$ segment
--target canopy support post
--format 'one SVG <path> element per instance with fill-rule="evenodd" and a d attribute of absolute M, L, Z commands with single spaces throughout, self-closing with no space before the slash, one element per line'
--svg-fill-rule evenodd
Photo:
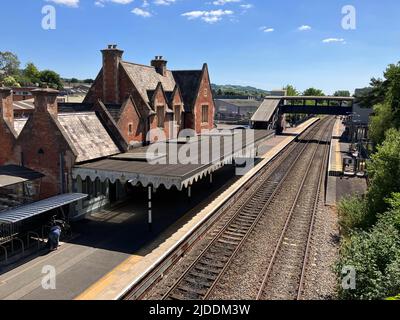
<path fill-rule="evenodd" d="M 153 189 L 151 185 L 149 186 L 148 187 L 148 222 L 149 230 L 151 233 L 152 229 L 153 220 L 152 213 L 152 195 Z"/>

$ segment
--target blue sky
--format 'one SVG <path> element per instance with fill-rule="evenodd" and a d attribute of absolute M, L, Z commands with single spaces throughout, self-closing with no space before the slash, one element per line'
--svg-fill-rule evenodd
<path fill-rule="evenodd" d="M 100 50 L 110 43 L 115 43 L 125 51 L 124 60 L 147 64 L 156 55 L 162 55 L 167 58 L 171 69 L 199 69 L 204 61 L 208 63 L 213 83 L 249 85 L 265 89 L 277 89 L 287 84 L 294 84 L 300 91 L 312 86 L 320 88 L 329 94 L 338 89 L 350 89 L 367 86 L 371 77 L 380 77 L 388 64 L 400 61 L 400 2 L 396 0 L 323 0 L 103 0 L 2 0 L 2 10 L 0 51 L 10 50 L 18 54 L 22 63 L 33 61 L 41 69 L 54 69 L 64 77 L 95 78 L 101 64 Z M 43 15 L 41 11 L 44 5 L 53 5 L 56 10 L 56 30 L 45 30 L 41 27 Z M 342 28 L 342 7 L 351 4 L 356 10 L 356 30 L 346 30 Z"/>

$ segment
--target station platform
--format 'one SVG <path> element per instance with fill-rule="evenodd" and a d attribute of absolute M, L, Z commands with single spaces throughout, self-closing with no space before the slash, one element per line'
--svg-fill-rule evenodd
<path fill-rule="evenodd" d="M 48 254 L 43 252 L 7 269 L 0 270 L 0 299 L 59 300 L 111 300 L 116 299 L 139 278 L 167 253 L 175 247 L 183 237 L 194 230 L 196 226 L 213 213 L 236 191 L 302 132 L 319 119 L 313 118 L 298 127 L 288 129 L 283 135 L 270 138 L 259 145 L 258 152 L 262 156 L 257 165 L 243 177 L 237 177 L 233 166 L 226 166 L 215 172 L 212 183 L 205 178 L 194 185 L 191 199 L 177 190 L 164 190 L 160 188 L 154 195 L 153 203 L 155 215 L 153 233 L 147 230 L 147 199 L 146 192 L 143 188 L 135 191 L 133 198 L 107 211 L 100 211 L 75 225 L 76 236 L 67 243 L 63 243 L 59 250 Z M 56 273 L 56 290 L 43 290 L 41 283 L 44 276 L 42 272 L 45 266 L 54 266 Z"/>
<path fill-rule="evenodd" d="M 342 137 L 345 131 L 345 127 L 341 120 L 337 119 L 333 128 L 328 169 L 327 185 L 325 203 L 329 206 L 335 206 L 343 197 L 354 194 L 364 194 L 367 188 L 367 183 L 365 177 L 357 177 L 356 172 L 352 171 L 353 167 L 351 165 L 344 169 L 344 158 L 350 159 L 349 158 L 350 143 L 343 141 Z"/>

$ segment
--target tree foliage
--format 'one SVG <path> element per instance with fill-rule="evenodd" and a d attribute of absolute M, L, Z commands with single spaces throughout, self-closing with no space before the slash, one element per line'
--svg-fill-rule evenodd
<path fill-rule="evenodd" d="M 62 84 L 60 76 L 55 72 L 50 70 L 45 70 L 40 72 L 40 80 L 42 84 L 56 89 L 60 89 L 62 88 Z"/>
<path fill-rule="evenodd" d="M 352 233 L 349 238 L 342 242 L 341 257 L 336 269 L 339 275 L 344 266 L 351 266 L 355 268 L 356 272 L 356 290 L 346 290 L 340 287 L 339 293 L 341 298 L 346 299 L 383 299 L 400 293 L 400 194 L 394 194 L 389 202 L 392 203 L 389 211 L 379 216 L 376 224 L 370 231 L 357 231 Z"/>
<path fill-rule="evenodd" d="M 60 76 L 55 72 L 51 70 L 47 70 L 41 71 L 31 62 L 27 63 L 24 69 L 19 70 L 20 62 L 18 58 L 14 53 L 10 52 L 0 52 L 0 83 L 9 86 L 31 86 L 35 85 L 44 86 L 48 86 L 53 88 L 62 89 L 62 82 Z"/>
<path fill-rule="evenodd" d="M 28 62 L 23 72 L 24 76 L 32 83 L 30 84 L 35 84 L 40 82 L 40 72 L 36 66 L 32 63 L 30 62 L 29 64 Z"/>
<path fill-rule="evenodd" d="M 13 53 L 8 51 L 2 52 L 0 50 L 0 70 L 4 72 L 1 73 L 4 77 L 11 76 L 18 74 L 19 70 L 20 62 L 17 56 Z"/>
<path fill-rule="evenodd" d="M 395 129 L 389 129 L 386 134 L 386 138 L 382 145 L 378 146 L 377 152 L 372 155 L 371 160 L 368 165 L 368 172 L 370 180 L 370 184 L 367 195 L 369 211 L 373 214 L 384 212 L 388 208 L 387 197 L 393 193 L 400 192 L 400 131 Z"/>
<path fill-rule="evenodd" d="M 3 79 L 2 83 L 3 81 L 4 86 L 9 87 L 17 87 L 21 86 L 19 84 L 13 76 L 7 76 Z"/>
<path fill-rule="evenodd" d="M 389 65 L 384 73 L 384 80 L 375 78 L 371 79 L 371 88 L 363 90 L 360 95 L 356 96 L 356 101 L 365 107 L 375 107 L 375 115 L 372 124 L 372 131 L 378 131 L 378 135 L 373 132 L 372 138 L 374 143 L 379 145 L 383 140 L 383 135 L 381 131 L 385 128 L 393 127 L 399 129 L 400 129 L 400 63 Z M 379 130 L 378 126 L 379 122 L 383 125 L 383 129 Z"/>
<path fill-rule="evenodd" d="M 285 94 L 288 96 L 299 96 L 300 94 L 300 93 L 295 87 L 291 85 L 288 85 L 284 87 L 283 90 L 286 90 L 287 93 Z"/>
<path fill-rule="evenodd" d="M 324 92 L 322 90 L 314 88 L 310 88 L 306 89 L 303 93 L 304 96 L 325 96 Z"/>
<path fill-rule="evenodd" d="M 336 97 L 350 97 L 351 95 L 350 91 L 346 90 L 339 90 L 335 92 L 334 95 Z"/>

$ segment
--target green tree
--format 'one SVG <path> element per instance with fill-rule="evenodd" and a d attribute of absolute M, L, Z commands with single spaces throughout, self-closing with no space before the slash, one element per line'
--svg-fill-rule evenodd
<path fill-rule="evenodd" d="M 8 51 L 4 52 L 0 52 L 0 70 L 3 71 L 0 75 L 3 74 L 3 77 L 10 76 L 12 76 L 19 73 L 20 62 L 17 56 L 13 53 Z"/>
<path fill-rule="evenodd" d="M 2 84 L 7 87 L 19 87 L 20 85 L 13 76 L 7 76 L 2 80 Z"/>
<path fill-rule="evenodd" d="M 370 180 L 370 184 L 367 195 L 368 203 L 368 209 L 372 218 L 371 220 L 376 218 L 377 215 L 387 210 L 388 204 L 386 199 L 393 193 L 400 192 L 400 131 L 393 129 L 389 129 L 386 134 L 386 138 L 382 145 L 377 147 L 377 152 L 371 156 L 371 160 L 368 165 L 368 173 Z M 372 223 L 375 221 L 369 221 Z"/>
<path fill-rule="evenodd" d="M 286 91 L 287 96 L 298 96 L 300 94 L 298 90 L 293 86 L 292 85 L 288 85 L 284 87 L 283 90 L 287 90 Z"/>
<path fill-rule="evenodd" d="M 23 72 L 24 76 L 32 83 L 30 84 L 36 84 L 40 82 L 40 72 L 35 65 L 31 62 L 28 62 Z"/>
<path fill-rule="evenodd" d="M 337 266 L 337 272 L 340 279 L 343 266 L 351 266 L 355 268 L 357 277 L 356 290 L 340 290 L 340 297 L 344 299 L 384 299 L 390 296 L 394 296 L 400 292 L 400 194 L 392 194 L 392 196 L 388 202 L 389 208 L 387 212 L 378 216 L 378 221 L 372 229 L 367 231 L 363 231 L 353 232 L 348 239 L 342 242 L 341 253 L 341 257 Z"/>
<path fill-rule="evenodd" d="M 400 63 L 396 63 L 398 64 L 393 64 L 389 65 L 384 74 L 386 81 L 386 86 L 387 90 L 386 93 L 385 100 L 391 107 L 393 115 L 393 124 L 395 128 L 400 128 Z"/>
<path fill-rule="evenodd" d="M 74 84 L 79 83 L 79 80 L 77 78 L 73 78 L 69 81 Z"/>
<path fill-rule="evenodd" d="M 334 95 L 336 97 L 350 97 L 351 95 L 350 91 L 346 90 L 339 90 L 335 92 Z"/>
<path fill-rule="evenodd" d="M 374 106 L 374 115 L 370 117 L 369 132 L 369 137 L 373 142 L 376 145 L 382 144 L 385 139 L 385 131 L 392 127 L 393 117 L 392 111 L 390 105 L 384 102 L 378 104 Z"/>
<path fill-rule="evenodd" d="M 391 109 L 393 116 L 392 123 L 390 124 L 396 128 L 400 128 L 400 63 L 395 64 L 390 64 L 384 73 L 384 80 L 375 78 L 371 79 L 371 88 L 363 91 L 360 95 L 356 97 L 358 103 L 365 107 L 372 107 L 378 104 L 388 103 Z"/>
<path fill-rule="evenodd" d="M 325 96 L 324 92 L 322 90 L 314 88 L 310 88 L 306 89 L 303 93 L 304 96 Z"/>
<path fill-rule="evenodd" d="M 60 76 L 56 72 L 49 70 L 45 70 L 40 72 L 40 80 L 42 83 L 43 84 L 53 88 L 60 89 L 62 89 L 63 88 Z"/>

